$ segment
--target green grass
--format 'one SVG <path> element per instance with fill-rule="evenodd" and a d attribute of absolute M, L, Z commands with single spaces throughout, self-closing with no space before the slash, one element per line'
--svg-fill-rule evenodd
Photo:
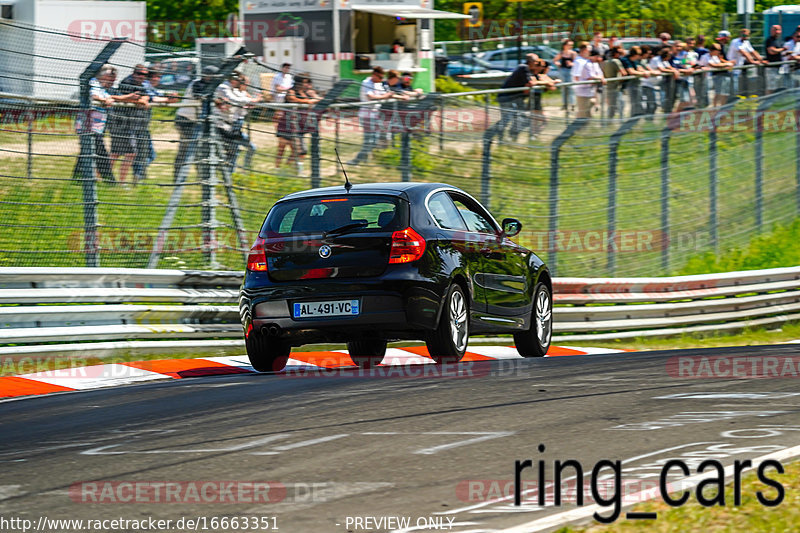
<path fill-rule="evenodd" d="M 757 501 L 756 493 L 761 490 L 765 498 L 776 499 L 776 491 L 760 482 L 753 472 L 742 478 L 742 505 L 736 506 L 732 505 L 733 484 L 725 486 L 726 506 L 703 507 L 698 503 L 693 491 L 688 503 L 681 507 L 673 508 L 661 501 L 646 502 L 632 507 L 633 512 L 658 512 L 658 520 L 626 521 L 622 518 L 609 526 L 596 525 L 585 527 L 566 527 L 559 529 L 557 533 L 614 533 L 641 532 L 672 533 L 697 532 L 710 533 L 767 532 L 783 532 L 796 531 L 800 520 L 800 462 L 794 462 L 784 466 L 785 474 L 778 474 L 772 469 L 768 470 L 768 476 L 782 484 L 785 491 L 785 497 L 782 503 L 775 507 L 765 507 Z M 714 497 L 715 491 L 708 491 L 703 494 L 707 497 Z"/>

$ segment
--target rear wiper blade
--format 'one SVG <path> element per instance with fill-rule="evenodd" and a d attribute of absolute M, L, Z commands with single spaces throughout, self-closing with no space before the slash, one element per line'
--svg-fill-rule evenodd
<path fill-rule="evenodd" d="M 369 224 L 363 220 L 358 222 L 352 223 L 324 232 L 323 233 L 323 239 L 334 234 L 339 235 L 347 233 L 353 230 L 365 227 Z"/>

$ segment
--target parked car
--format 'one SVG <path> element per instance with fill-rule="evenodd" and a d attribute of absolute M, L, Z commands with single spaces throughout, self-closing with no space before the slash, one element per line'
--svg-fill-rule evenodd
<path fill-rule="evenodd" d="M 186 88 L 195 77 L 198 70 L 199 58 L 171 58 L 160 61 L 157 65 L 162 71 L 162 76 L 160 84 L 160 88 L 174 90 Z"/>
<path fill-rule="evenodd" d="M 525 55 L 529 53 L 536 53 L 542 59 L 547 61 L 553 67 L 553 60 L 559 51 L 546 45 L 532 45 L 521 47 L 521 54 L 518 54 L 519 47 L 510 47 L 476 53 L 474 56 L 491 66 L 491 68 L 508 72 L 512 71 L 520 64 L 519 57 L 524 61 Z"/>
<path fill-rule="evenodd" d="M 498 72 L 502 72 L 495 68 L 489 63 L 477 57 L 464 57 L 457 60 L 447 62 L 446 71 L 446 75 L 451 76 L 456 76 L 460 75 L 481 73 L 493 71 Z"/>
<path fill-rule="evenodd" d="M 517 219 L 505 218 L 500 225 L 480 203 L 464 191 L 448 185 L 409 182 L 369 184 L 315 189 L 287 195 L 272 206 L 249 254 L 239 305 L 247 353 L 253 367 L 259 371 L 277 371 L 283 369 L 293 347 L 320 342 L 346 342 L 352 361 L 362 368 L 377 365 L 384 357 L 388 340 L 424 340 L 433 359 L 438 363 L 460 361 L 467 348 L 469 334 L 513 333 L 518 352 L 527 358 L 546 354 L 552 333 L 552 279 L 544 263 L 531 251 L 511 241 L 523 227 Z"/>

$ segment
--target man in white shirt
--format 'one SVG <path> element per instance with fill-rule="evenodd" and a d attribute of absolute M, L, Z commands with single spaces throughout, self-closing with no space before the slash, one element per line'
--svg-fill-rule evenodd
<path fill-rule="evenodd" d="M 735 62 L 736 66 L 741 66 L 747 64 L 757 64 L 765 62 L 758 52 L 754 49 L 750 40 L 750 30 L 746 29 L 741 29 L 741 36 L 733 40 L 730 46 L 728 59 Z"/>
<path fill-rule="evenodd" d="M 235 170 L 239 146 L 243 146 L 248 149 L 245 158 L 244 167 L 249 169 L 251 160 L 256 148 L 244 130 L 244 124 L 246 116 L 253 104 L 261 99 L 261 97 L 252 97 L 247 90 L 247 80 L 245 76 L 234 70 L 227 82 L 220 84 L 215 91 L 215 114 L 218 118 L 217 124 L 218 130 L 225 143 L 227 160 L 231 173 Z"/>
<path fill-rule="evenodd" d="M 583 42 L 579 47 L 578 56 L 574 62 L 571 73 L 573 82 L 599 81 L 603 84 L 607 83 L 599 66 L 599 62 L 603 56 L 597 51 L 592 49 L 591 43 Z M 592 108 L 597 90 L 596 91 L 597 84 L 582 84 L 574 87 L 574 92 L 576 96 L 577 106 L 577 111 L 576 118 L 590 118 Z"/>
<path fill-rule="evenodd" d="M 765 62 L 758 52 L 754 49 L 749 39 L 751 31 L 745 28 L 741 30 L 741 36 L 731 42 L 730 48 L 728 52 L 728 59 L 734 62 L 736 66 L 741 66 L 747 64 L 761 64 Z M 738 80 L 739 84 L 738 88 L 740 92 L 743 86 L 741 77 L 749 75 L 746 71 L 740 70 L 734 70 L 734 80 Z"/>
<path fill-rule="evenodd" d="M 294 78 L 290 73 L 291 63 L 283 63 L 280 72 L 275 75 L 272 81 L 271 90 L 273 101 L 277 103 L 281 103 L 285 101 L 287 92 L 291 89 L 294 83 Z"/>
<path fill-rule="evenodd" d="M 369 77 L 362 82 L 360 92 L 360 102 L 375 102 L 375 104 L 361 106 L 359 110 L 359 122 L 363 130 L 363 141 L 362 146 L 355 158 L 348 162 L 349 165 L 356 165 L 365 161 L 376 145 L 381 132 L 380 115 L 380 101 L 394 98 L 394 93 L 388 90 L 383 81 L 385 73 L 382 67 L 376 66 Z"/>

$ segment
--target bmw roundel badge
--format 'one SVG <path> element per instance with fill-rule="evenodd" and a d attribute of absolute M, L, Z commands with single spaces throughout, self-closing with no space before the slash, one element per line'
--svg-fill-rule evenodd
<path fill-rule="evenodd" d="M 319 254 L 321 258 L 329 258 L 332 252 L 331 247 L 328 245 L 322 245 L 319 249 Z"/>

